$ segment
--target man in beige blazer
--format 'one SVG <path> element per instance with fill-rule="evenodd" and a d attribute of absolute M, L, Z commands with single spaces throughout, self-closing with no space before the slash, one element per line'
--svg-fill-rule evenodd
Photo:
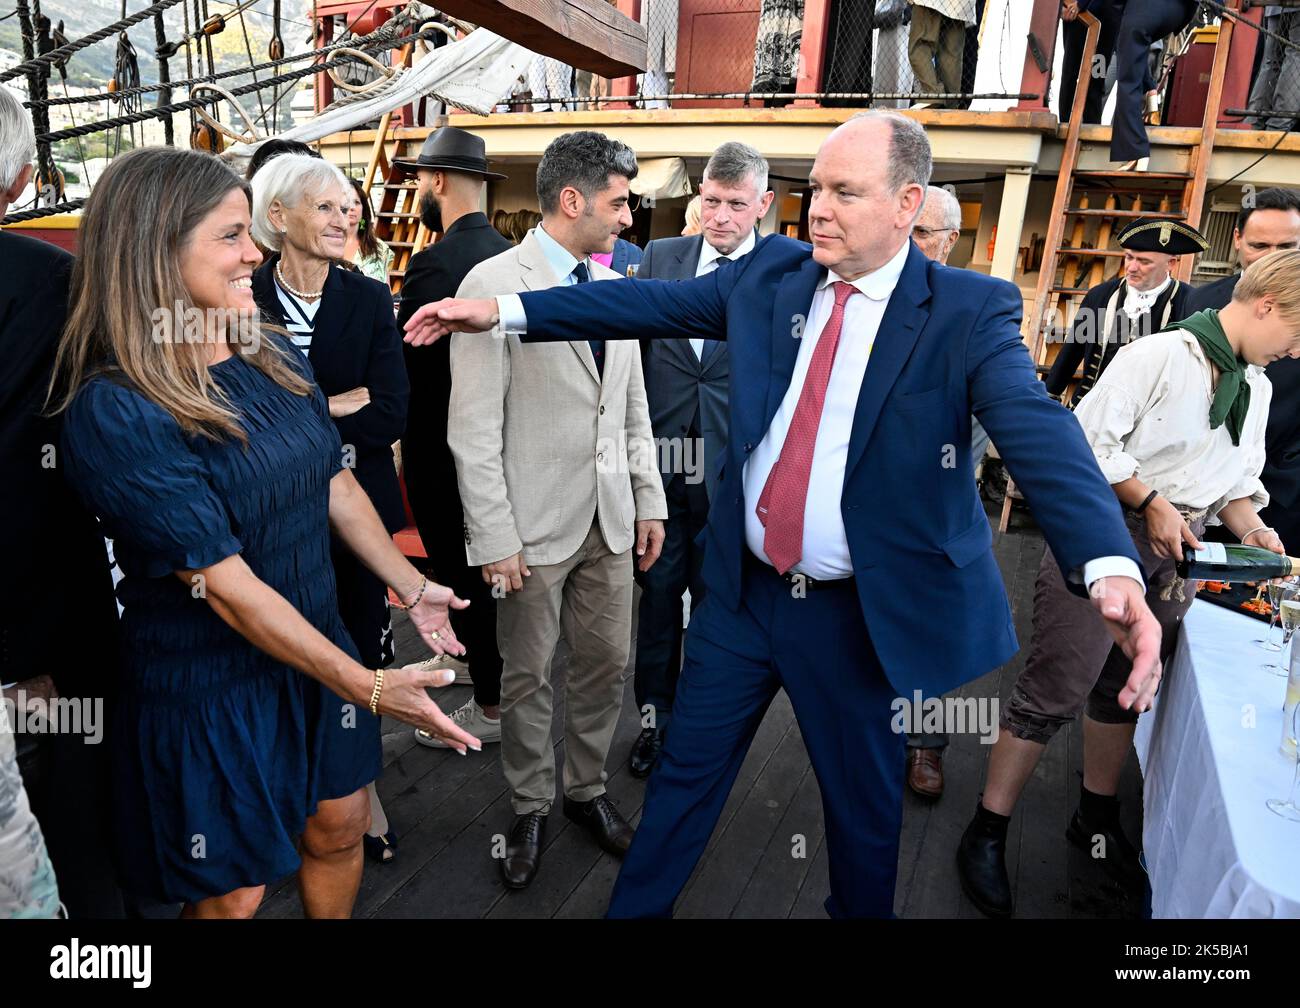
<path fill-rule="evenodd" d="M 528 886 L 539 866 L 547 816 L 555 796 L 550 665 L 561 632 L 570 646 L 565 713 L 564 814 L 590 831 L 601 847 L 621 858 L 631 841 L 632 829 L 605 793 L 605 762 L 622 704 L 623 678 L 631 647 L 632 547 L 643 571 L 659 556 L 667 510 L 653 441 L 638 345 L 634 340 L 527 344 L 499 331 L 491 336 L 456 336 L 451 345 L 452 386 L 448 430 L 466 516 L 465 535 L 468 563 L 479 566 L 499 599 L 497 629 L 502 660 L 502 761 L 516 817 L 500 862 L 504 883 L 513 889 Z M 485 297 L 618 277 L 589 257 L 611 251 L 617 234 L 631 223 L 627 186 L 638 170 L 632 150 L 597 133 L 585 131 L 562 135 L 549 145 L 536 172 L 542 222 L 517 246 L 474 267 L 460 287 L 458 297 Z"/>

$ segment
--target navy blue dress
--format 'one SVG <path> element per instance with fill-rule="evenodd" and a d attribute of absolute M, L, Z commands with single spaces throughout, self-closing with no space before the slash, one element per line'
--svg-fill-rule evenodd
<path fill-rule="evenodd" d="M 347 796 L 376 778 L 382 766 L 377 721 L 364 706 L 347 703 L 315 680 L 269 657 L 221 621 L 196 586 L 184 584 L 173 571 L 204 568 L 238 552 L 256 576 L 289 601 L 315 628 L 355 659 L 357 652 L 339 617 L 330 553 L 328 503 L 330 479 L 341 469 L 341 444 L 319 388 L 302 398 L 280 387 L 238 354 L 209 370 L 241 419 L 250 444 L 186 436 L 166 411 L 124 385 L 99 376 L 82 387 L 65 417 L 62 458 L 67 475 L 113 540 L 124 577 L 117 589 L 123 612 L 124 678 L 114 756 L 119 854 L 128 888 L 166 902 L 191 901 L 277 880 L 299 868 L 296 840 L 319 801 Z M 282 341 L 295 366 L 310 380 L 310 367 L 301 353 Z"/>

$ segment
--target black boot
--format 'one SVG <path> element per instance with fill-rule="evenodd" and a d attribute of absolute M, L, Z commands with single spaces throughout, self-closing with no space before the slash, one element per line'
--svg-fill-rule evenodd
<path fill-rule="evenodd" d="M 1109 876 L 1127 889 L 1139 891 L 1145 886 L 1146 874 L 1140 864 L 1138 852 L 1126 837 L 1119 822 L 1119 802 L 1115 797 L 1095 794 L 1082 787 L 1080 803 L 1065 834 L 1070 842 L 1087 853 L 1102 866 Z"/>
<path fill-rule="evenodd" d="M 979 910 L 987 916 L 997 918 L 1011 917 L 1014 907 L 1005 860 L 1006 834 L 1009 818 L 988 811 L 979 803 L 974 817 L 962 836 L 957 852 L 957 865 L 963 891 Z"/>

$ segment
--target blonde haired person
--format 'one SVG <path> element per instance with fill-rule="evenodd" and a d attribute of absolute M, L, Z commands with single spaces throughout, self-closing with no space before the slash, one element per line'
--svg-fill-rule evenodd
<path fill-rule="evenodd" d="M 701 195 L 697 194 L 688 202 L 685 212 L 685 223 L 680 236 L 691 236 L 701 233 L 702 199 Z"/>
<path fill-rule="evenodd" d="M 451 673 L 366 669 L 339 616 L 330 557 L 330 529 L 409 606 L 412 620 L 435 653 L 461 654 L 448 611 L 464 605 L 451 591 L 426 581 L 401 555 L 351 471 L 309 361 L 278 332 L 259 327 L 250 277 L 262 258 L 251 240 L 249 186 L 210 154 L 169 148 L 138 148 L 113 160 L 86 203 L 68 318 L 56 365 L 52 403 L 66 413 L 60 457 L 65 474 L 113 539 L 122 574 L 123 694 L 115 727 L 116 814 L 124 882 L 138 894 L 183 905 L 185 917 L 250 917 L 256 912 L 267 884 L 297 870 L 305 913 L 311 917 L 348 917 L 359 886 L 368 807 L 365 788 L 381 768 L 375 710 L 428 729 L 463 749 L 478 743 L 443 716 L 424 689 L 452 681 Z"/>
<path fill-rule="evenodd" d="M 1283 542 L 1257 516 L 1269 499 L 1259 478 L 1265 459 L 1265 433 L 1272 388 L 1262 369 L 1282 357 L 1300 357 L 1300 249 L 1271 253 L 1248 268 L 1236 286 L 1232 302 L 1220 311 L 1207 310 L 1123 347 L 1075 412 L 1099 466 L 1120 502 L 1148 580 L 1146 600 L 1162 628 L 1161 659 L 1167 663 L 1178 640 L 1178 626 L 1194 599 L 1194 589 L 1177 579 L 1174 566 L 1187 545 L 1197 549 L 1207 521 L 1218 520 L 1245 543 L 1283 553 Z M 1003 711 L 1002 730 L 992 750 L 985 793 L 959 848 L 958 865 L 964 887 L 978 907 L 991 916 L 1009 916 L 1013 906 L 1005 863 L 1005 831 L 1021 791 L 1054 734 L 1084 709 L 1084 771 L 1079 804 L 1067 834 L 1073 843 L 1089 850 L 1099 835 L 1105 837 L 1103 867 L 1119 882 L 1139 890 L 1144 879 L 1137 852 L 1120 828 L 1117 794 L 1120 773 L 1131 747 L 1138 711 L 1124 708 L 1118 698 L 1131 666 L 1089 602 L 1069 593 L 1050 550 L 1046 550 L 1035 590 L 1033 636 L 1026 663 Z"/>

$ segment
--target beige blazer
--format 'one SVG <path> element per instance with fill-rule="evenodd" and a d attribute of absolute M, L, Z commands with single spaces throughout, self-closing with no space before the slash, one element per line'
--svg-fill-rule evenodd
<path fill-rule="evenodd" d="M 597 517 L 604 542 L 613 553 L 624 553 L 635 544 L 635 520 L 665 519 L 668 513 L 653 442 L 638 341 L 613 339 L 606 344 L 603 382 L 587 341 L 528 344 L 498 330 L 488 334 L 454 334 L 450 350 L 452 381 L 448 428 L 466 518 L 464 531 L 469 565 L 491 564 L 522 551 L 526 564 L 555 564 L 567 559 L 580 547 Z M 547 289 L 559 282 L 531 231 L 519 246 L 478 264 L 459 286 L 458 298 L 480 298 Z M 589 260 L 593 280 L 617 279 L 617 274 Z"/>

